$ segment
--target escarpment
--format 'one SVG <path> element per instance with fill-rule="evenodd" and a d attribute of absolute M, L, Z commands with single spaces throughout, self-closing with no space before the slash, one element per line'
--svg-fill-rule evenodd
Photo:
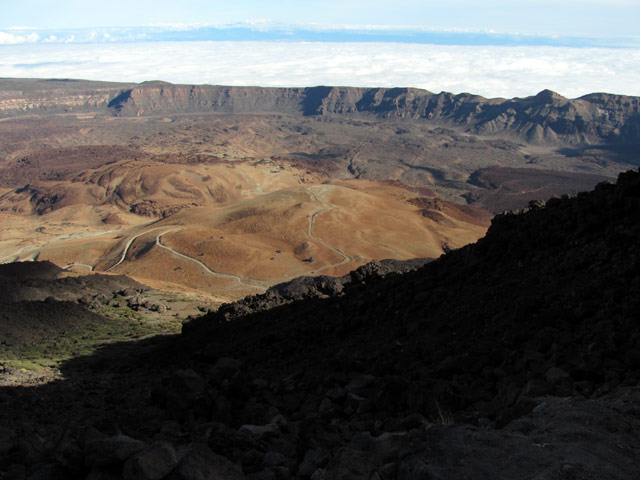
<path fill-rule="evenodd" d="M 71 112 L 126 116 L 143 116 L 185 113 L 220 113 L 224 114 L 263 113 L 312 116 L 343 116 L 417 120 L 458 127 L 469 133 L 512 137 L 534 144 L 551 146 L 605 144 L 620 146 L 631 146 L 640 144 L 640 98 L 602 93 L 594 93 L 575 99 L 568 99 L 547 89 L 532 97 L 507 99 L 488 99 L 472 94 L 435 93 L 415 88 L 310 87 L 306 88 L 281 88 L 198 85 L 175 85 L 159 81 L 134 84 L 61 80 L 5 80 L 0 81 L 0 116 L 13 116 L 26 113 L 42 114 Z"/>

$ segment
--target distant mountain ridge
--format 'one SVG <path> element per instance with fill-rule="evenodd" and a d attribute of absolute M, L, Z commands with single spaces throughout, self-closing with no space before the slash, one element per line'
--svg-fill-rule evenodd
<path fill-rule="evenodd" d="M 490 99 L 470 94 L 435 93 L 415 88 L 367 88 L 322 86 L 302 88 L 237 87 L 202 85 L 175 85 L 159 81 L 136 84 L 67 80 L 3 79 L 0 83 L 0 118 L 28 113 L 90 113 L 123 116 L 141 116 L 186 113 L 220 113 L 231 114 L 266 113 L 311 116 L 374 116 L 378 118 L 421 120 L 458 127 L 469 133 L 513 137 L 538 145 L 579 145 L 604 144 L 619 147 L 640 146 L 640 97 L 595 93 L 571 100 L 547 89 L 534 96 L 510 99 Z"/>

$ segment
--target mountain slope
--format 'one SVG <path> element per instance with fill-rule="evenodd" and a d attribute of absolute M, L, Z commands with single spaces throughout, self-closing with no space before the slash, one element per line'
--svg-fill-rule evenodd
<path fill-rule="evenodd" d="M 640 283 L 636 245 L 639 234 L 640 179 L 636 173 L 621 174 L 618 185 L 602 184 L 593 192 L 572 198 L 550 200 L 544 209 L 537 204 L 523 214 L 497 215 L 484 239 L 449 254 L 415 272 L 400 276 L 356 282 L 340 298 L 300 303 L 228 324 L 222 315 L 201 318 L 186 330 L 198 333 L 195 337 L 215 340 L 217 348 L 229 338 L 240 338 L 239 331 L 257 331 L 256 336 L 241 338 L 248 359 L 261 353 L 257 347 L 268 337 L 270 348 L 282 354 L 282 365 L 294 366 L 315 356 L 346 362 L 338 368 L 362 370 L 379 378 L 399 374 L 428 397 L 421 406 L 431 413 L 437 400 L 455 410 L 475 409 L 499 421 L 509 419 L 511 404 L 532 389 L 541 392 L 571 393 L 575 390 L 587 396 L 624 384 L 635 385 L 640 377 L 638 317 L 640 305 L 634 294 Z M 545 376 L 554 367 L 566 372 L 571 383 L 555 389 Z M 448 378 L 444 392 L 437 386 Z M 295 345 L 306 345 L 302 351 Z"/>
<path fill-rule="evenodd" d="M 151 458 L 166 458 L 166 469 L 152 478 L 192 479 L 226 470 L 226 478 L 368 478 L 470 478 L 633 479 L 638 477 L 637 454 L 640 449 L 640 396 L 639 255 L 640 173 L 621 173 L 617 185 L 602 183 L 593 192 L 532 204 L 525 212 L 496 216 L 485 238 L 404 275 L 379 276 L 361 271 L 334 296 L 318 296 L 248 315 L 239 315 L 243 309 L 225 308 L 187 324 L 180 338 L 150 340 L 131 347 L 115 346 L 92 357 L 79 358 L 66 364 L 67 381 L 26 391 L 12 391 L 0 413 L 4 426 L 20 420 L 28 432 L 42 432 L 45 424 L 48 443 L 10 427 L 0 469 L 43 475 L 51 471 L 70 479 L 110 474 L 114 478 L 129 478 Z M 40 445 L 39 456 L 28 455 L 31 445 Z M 30 407 L 22 411 L 15 406 L 18 401 Z"/>

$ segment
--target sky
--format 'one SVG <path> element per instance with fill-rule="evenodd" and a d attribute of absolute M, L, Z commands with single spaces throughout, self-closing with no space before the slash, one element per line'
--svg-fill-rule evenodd
<path fill-rule="evenodd" d="M 362 86 L 404 86 L 505 97 L 532 95 L 547 87 L 571 98 L 594 91 L 640 95 L 640 35 L 636 26 L 640 16 L 640 0 L 510 0 L 393 0 L 289 0 L 275 1 L 239 0 L 128 1 L 0 0 L 0 77 L 59 77 L 119 81 L 140 81 L 156 79 L 179 83 L 281 86 L 306 86 L 324 84 Z"/>
<path fill-rule="evenodd" d="M 515 32 L 527 34 L 637 36 L 637 22 L 640 17 L 640 2 L 636 0 L 446 0 L 281 0 L 277 1 L 255 0 L 183 0 L 179 2 L 163 0 L 112 0 L 108 1 L 78 0 L 20 0 L 0 0 L 0 28 L 21 26 L 44 28 L 63 28 L 133 26 L 156 24 L 203 24 L 216 25 L 243 22 L 267 22 L 287 24 L 350 25 L 387 25 L 479 31 Z"/>

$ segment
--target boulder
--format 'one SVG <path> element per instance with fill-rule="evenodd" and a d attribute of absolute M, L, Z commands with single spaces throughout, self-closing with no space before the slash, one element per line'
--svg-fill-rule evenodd
<path fill-rule="evenodd" d="M 86 443 L 84 452 L 86 466 L 95 467 L 105 466 L 121 462 L 145 448 L 145 443 L 125 435 L 117 435 L 115 436 L 91 440 Z"/>
<path fill-rule="evenodd" d="M 298 476 L 309 477 L 314 474 L 315 471 L 326 466 L 330 459 L 331 458 L 329 452 L 322 447 L 307 451 L 304 457 L 298 468 L 297 473 Z"/>
<path fill-rule="evenodd" d="M 276 424 L 268 424 L 266 425 L 244 425 L 240 427 L 239 432 L 243 434 L 255 437 L 260 438 L 274 434 L 279 431 L 279 426 Z"/>
<path fill-rule="evenodd" d="M 207 445 L 198 443 L 193 443 L 179 453 L 179 463 L 174 473 L 171 477 L 172 480 L 244 480 L 245 477 L 241 469 L 226 458 L 213 452 Z"/>
<path fill-rule="evenodd" d="M 125 480 L 159 480 L 169 474 L 177 466 L 177 459 L 175 451 L 172 445 L 166 442 L 156 442 L 128 459 L 124 464 L 123 473 Z"/>

